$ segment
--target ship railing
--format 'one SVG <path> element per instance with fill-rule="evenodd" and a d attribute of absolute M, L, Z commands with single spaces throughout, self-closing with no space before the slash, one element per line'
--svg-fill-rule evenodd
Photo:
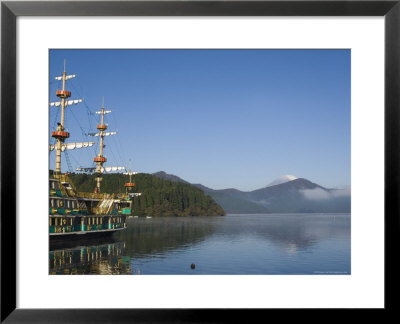
<path fill-rule="evenodd" d="M 131 197 L 130 196 L 129 194 L 125 194 L 121 193 L 122 194 L 118 194 L 117 193 L 116 198 L 122 199 L 126 199 Z"/>
<path fill-rule="evenodd" d="M 100 193 L 82 192 L 77 192 L 78 199 L 79 198 L 100 199 L 109 198 L 124 198 L 129 198 L 129 195 L 127 194 L 114 194 Z"/>
<path fill-rule="evenodd" d="M 98 199 L 103 199 L 107 197 L 108 195 L 104 193 L 98 193 L 82 192 L 78 192 L 77 194 L 78 198 Z"/>

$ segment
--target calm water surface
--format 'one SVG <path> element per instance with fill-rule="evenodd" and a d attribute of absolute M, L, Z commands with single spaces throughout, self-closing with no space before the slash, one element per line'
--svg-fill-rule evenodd
<path fill-rule="evenodd" d="M 80 242 L 67 245 L 50 246 L 49 259 L 49 274 L 140 274 L 144 275 L 157 274 L 329 274 L 350 274 L 351 269 L 350 254 L 350 214 L 293 214 L 289 215 L 275 214 L 255 215 L 230 215 L 219 217 L 170 217 L 132 218 L 127 220 L 128 228 L 116 234 L 109 240 Z M 191 269 L 191 264 L 195 264 L 195 269 Z"/>

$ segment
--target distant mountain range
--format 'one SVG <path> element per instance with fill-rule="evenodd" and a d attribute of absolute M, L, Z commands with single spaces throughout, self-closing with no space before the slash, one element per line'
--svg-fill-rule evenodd
<path fill-rule="evenodd" d="M 207 187 L 201 184 L 191 184 L 201 189 L 204 193 L 209 195 L 228 213 L 235 213 L 239 214 L 250 213 L 350 213 L 351 209 L 351 200 L 350 189 L 327 189 L 306 179 L 288 175 L 277 178 L 266 187 L 252 191 L 241 191 L 233 188 L 229 189 L 215 190 Z M 163 171 L 152 174 L 161 179 L 177 182 L 190 183 L 174 175 L 168 174 Z"/>

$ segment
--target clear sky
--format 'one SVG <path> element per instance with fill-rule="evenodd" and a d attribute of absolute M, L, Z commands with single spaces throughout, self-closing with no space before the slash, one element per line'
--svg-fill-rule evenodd
<path fill-rule="evenodd" d="M 106 166 L 124 165 L 139 172 L 152 173 L 161 170 L 178 176 L 192 183 L 200 183 L 213 189 L 234 188 L 248 191 L 264 187 L 281 175 L 288 174 L 307 179 L 328 188 L 350 186 L 350 98 L 351 50 L 50 50 L 50 101 L 58 101 L 54 91 L 61 88 L 61 82 L 53 79 L 62 74 L 65 58 L 67 74 L 77 74 L 76 78 L 67 81 L 66 89 L 72 92 L 71 99 L 84 98 L 84 102 L 67 108 L 65 126 L 71 133 L 70 141 L 96 141 L 96 147 L 69 151 L 68 156 L 73 169 L 80 166 L 94 166 L 93 158 L 98 151 L 98 138 L 84 135 L 95 130 L 100 117 L 93 112 L 100 109 L 103 96 L 106 108 L 113 111 L 104 118 L 110 131 L 117 130 L 117 135 L 105 137 Z M 60 118 L 60 108 L 49 107 L 50 131 L 54 130 Z M 50 152 L 50 167 L 54 170 L 55 152 Z M 69 170 L 63 153 L 63 172 Z M 50 144 L 55 141 L 49 136 Z"/>

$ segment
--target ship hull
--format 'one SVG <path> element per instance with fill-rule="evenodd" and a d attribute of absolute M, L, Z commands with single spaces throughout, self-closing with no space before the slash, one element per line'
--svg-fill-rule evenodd
<path fill-rule="evenodd" d="M 117 229 L 108 229 L 104 230 L 88 231 L 81 231 L 65 233 L 51 233 L 49 234 L 50 240 L 51 241 L 76 240 L 95 238 L 111 237 L 113 234 L 117 232 L 126 229 L 124 228 L 119 228 Z"/>

